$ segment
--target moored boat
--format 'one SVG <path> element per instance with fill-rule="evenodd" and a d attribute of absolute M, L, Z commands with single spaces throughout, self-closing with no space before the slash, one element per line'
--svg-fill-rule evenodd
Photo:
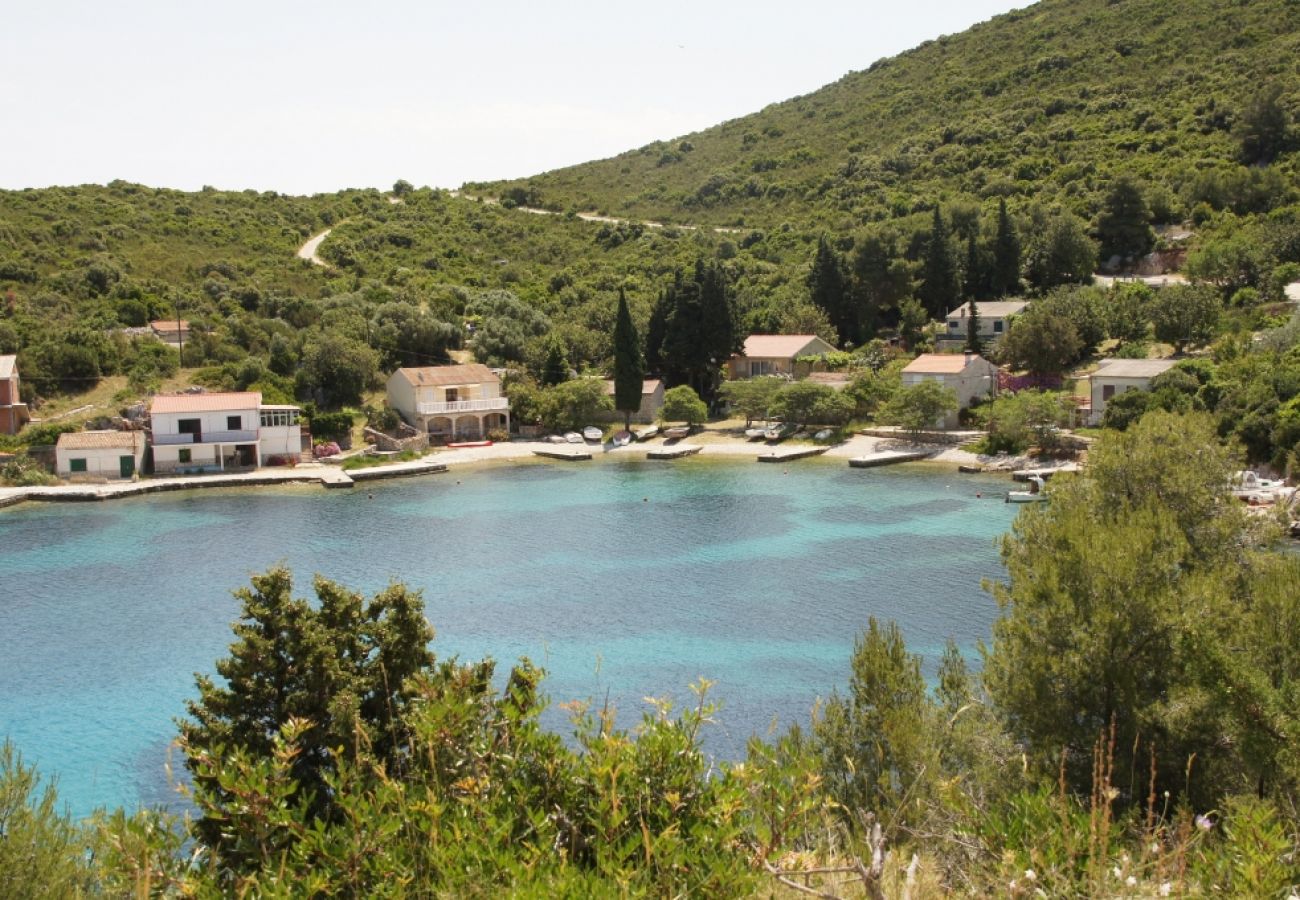
<path fill-rule="evenodd" d="M 654 437 L 659 434 L 660 430 L 659 426 L 652 424 L 638 429 L 633 433 L 636 441 L 644 441 Z"/>
<path fill-rule="evenodd" d="M 604 433 L 600 428 L 593 426 L 587 426 L 582 430 L 582 434 L 585 439 L 589 441 L 594 441 L 598 442 L 603 440 Z"/>
<path fill-rule="evenodd" d="M 1044 479 L 1037 475 L 1029 477 L 1030 489 L 1028 490 L 1007 492 L 1005 502 L 1010 503 L 1022 503 L 1043 502 L 1048 499 L 1046 492 Z"/>
<path fill-rule="evenodd" d="M 674 426 L 663 430 L 664 436 L 669 439 L 678 439 L 686 437 L 690 434 L 690 426 Z"/>
<path fill-rule="evenodd" d="M 569 432 L 564 434 L 564 440 L 573 444 L 580 444 L 584 443 L 583 435 L 578 432 Z"/>
<path fill-rule="evenodd" d="M 630 431 L 624 430 L 620 430 L 613 435 L 612 442 L 616 447 L 623 447 L 629 445 L 633 439 L 633 435 Z"/>

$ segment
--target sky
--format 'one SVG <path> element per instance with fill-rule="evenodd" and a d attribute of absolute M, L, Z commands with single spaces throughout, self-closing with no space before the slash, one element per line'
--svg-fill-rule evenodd
<path fill-rule="evenodd" d="M 1027 4 L 1027 0 L 910 0 L 906 2 L 663 0 L 653 3 L 523 0 L 393 0 L 298 2 L 231 0 L 19 0 L 6 8 L 0 39 L 0 189 L 124 181 L 191 190 L 208 186 L 305 194 L 355 187 L 389 188 L 398 179 L 435 187 L 532 175 L 686 134 L 811 91 L 887 56 Z"/>

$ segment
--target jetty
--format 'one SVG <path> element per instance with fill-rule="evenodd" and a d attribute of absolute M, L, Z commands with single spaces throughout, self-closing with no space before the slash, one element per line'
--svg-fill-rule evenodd
<path fill-rule="evenodd" d="M 676 459 L 696 454 L 703 449 L 703 445 L 689 445 L 677 444 L 670 446 L 666 446 L 649 450 L 646 454 L 646 459 L 663 460 Z"/>
<path fill-rule="evenodd" d="M 907 462 L 923 460 L 930 456 L 932 451 L 926 450 L 889 450 L 887 451 L 880 451 L 849 459 L 849 466 L 856 468 L 872 468 Z"/>
<path fill-rule="evenodd" d="M 561 446 L 556 446 L 555 448 L 539 449 L 534 449 L 533 453 L 538 456 L 548 458 L 569 461 L 578 461 L 589 460 L 593 458 L 591 452 L 586 450 L 577 448 L 571 449 Z"/>
<path fill-rule="evenodd" d="M 816 446 L 812 447 L 795 445 L 790 447 L 781 447 L 757 455 L 757 461 L 773 463 L 785 462 L 823 454 L 830 450 L 829 446 Z"/>

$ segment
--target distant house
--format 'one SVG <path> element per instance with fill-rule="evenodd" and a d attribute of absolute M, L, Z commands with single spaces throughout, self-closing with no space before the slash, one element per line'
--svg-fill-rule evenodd
<path fill-rule="evenodd" d="M 640 408 L 631 417 L 632 422 L 647 424 L 656 421 L 664 400 L 664 387 L 662 381 L 658 379 L 648 379 L 643 381 L 642 388 L 642 396 Z M 602 414 L 602 419 L 606 421 L 623 421 L 623 414 L 617 411 Z M 615 391 L 615 382 L 611 379 L 606 379 L 604 383 L 605 395 L 613 398 Z"/>
<path fill-rule="evenodd" d="M 1115 395 L 1131 390 L 1149 391 L 1152 379 L 1172 368 L 1176 364 L 1174 360 L 1130 359 L 1112 359 L 1103 361 L 1090 377 L 1091 423 L 1095 425 L 1100 423 L 1107 404 Z"/>
<path fill-rule="evenodd" d="M 799 357 L 820 356 L 835 352 L 836 348 L 816 335 L 750 335 L 745 341 L 742 353 L 732 357 L 729 363 L 730 379 L 742 379 L 767 375 L 777 375 L 791 377 L 808 374 L 810 367 L 800 368 L 796 361 Z"/>
<path fill-rule="evenodd" d="M 155 472 L 221 471 L 232 468 L 249 468 L 285 459 L 297 460 L 301 455 L 303 442 L 299 408 L 294 406 L 263 405 L 259 392 L 218 392 L 213 393 L 161 395 L 154 398 L 150 407 L 151 443 L 153 450 L 153 467 Z"/>
<path fill-rule="evenodd" d="M 976 310 L 978 318 L 977 329 L 980 338 L 987 346 L 993 346 L 1009 331 L 1012 319 L 1024 311 L 1029 305 L 1028 300 L 976 302 Z M 947 315 L 945 331 L 939 335 L 937 343 L 940 349 L 952 349 L 966 344 L 970 303 L 964 303 Z"/>
<path fill-rule="evenodd" d="M 28 406 L 20 400 L 20 389 L 19 374 L 15 355 L 0 355 L 0 434 L 12 435 L 17 433 L 29 419 Z"/>
<path fill-rule="evenodd" d="M 972 353 L 940 354 L 931 353 L 920 355 L 904 368 L 901 375 L 903 387 L 913 386 L 927 380 L 936 381 L 955 392 L 958 402 L 958 410 L 969 407 L 976 399 L 994 396 L 997 385 L 997 367 L 980 356 Z M 958 423 L 958 412 L 954 411 L 936 426 L 953 429 Z"/>
<path fill-rule="evenodd" d="M 142 470 L 146 443 L 145 432 L 105 430 L 64 433 L 60 435 L 55 450 L 57 475 L 66 479 L 130 479 Z"/>
<path fill-rule="evenodd" d="M 190 338 L 190 325 L 188 321 L 174 319 L 172 320 L 154 320 L 149 323 L 150 330 L 159 340 L 172 345 L 178 345 Z"/>
<path fill-rule="evenodd" d="M 440 439 L 480 439 L 493 429 L 509 430 L 509 401 L 501 393 L 499 377 L 483 364 L 398 368 L 387 381 L 387 398 L 389 406 L 398 412 L 409 425 Z"/>

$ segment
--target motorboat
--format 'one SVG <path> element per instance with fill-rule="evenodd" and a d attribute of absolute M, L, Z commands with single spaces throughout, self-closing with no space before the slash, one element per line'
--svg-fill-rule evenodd
<path fill-rule="evenodd" d="M 586 440 L 591 441 L 599 442 L 603 440 L 604 434 L 603 430 L 595 426 L 587 426 L 582 431 L 582 435 Z"/>
<path fill-rule="evenodd" d="M 582 433 L 576 432 L 571 432 L 565 433 L 564 438 L 565 441 L 572 444 L 584 444 L 584 439 Z"/>
<path fill-rule="evenodd" d="M 690 426 L 674 426 L 663 430 L 664 436 L 669 439 L 678 439 L 687 437 L 690 433 Z"/>
<path fill-rule="evenodd" d="M 1045 491 L 1045 481 L 1040 475 L 1032 475 L 1028 480 L 1030 486 L 1029 490 L 1008 491 L 1004 502 L 1011 503 L 1029 503 L 1046 501 L 1048 497 Z"/>
<path fill-rule="evenodd" d="M 620 430 L 613 435 L 612 442 L 616 447 L 623 447 L 629 445 L 633 439 L 633 435 L 630 431 L 624 430 Z"/>

